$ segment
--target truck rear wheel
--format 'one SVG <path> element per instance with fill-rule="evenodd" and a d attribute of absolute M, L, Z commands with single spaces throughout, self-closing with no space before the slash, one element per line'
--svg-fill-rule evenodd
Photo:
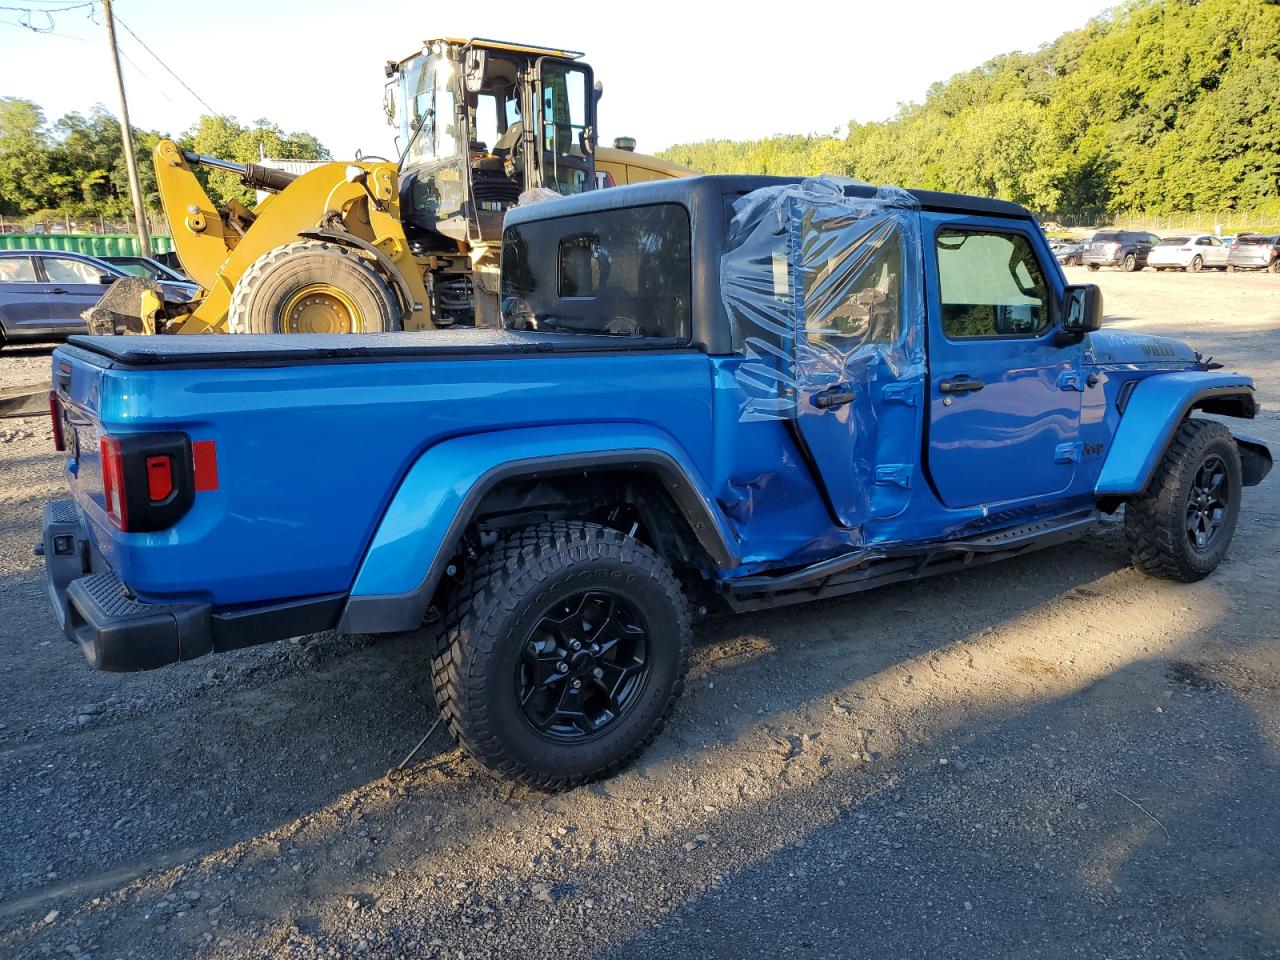
<path fill-rule="evenodd" d="M 1179 427 L 1157 468 L 1146 493 L 1126 503 L 1124 528 L 1126 540 L 1134 565 L 1149 575 L 1191 583 L 1210 574 L 1224 558 L 1236 526 L 1242 481 L 1239 453 L 1230 432 L 1219 422 L 1201 419 L 1186 419 Z"/>
<path fill-rule="evenodd" d="M 400 309 L 391 288 L 372 264 L 349 248 L 320 241 L 303 241 L 275 247 L 254 261 L 236 284 L 229 307 L 228 324 L 232 333 L 368 333 L 400 329 Z"/>
<path fill-rule="evenodd" d="M 690 655 L 691 633 L 687 603 L 671 569 L 653 550 L 618 531 L 585 522 L 556 522 L 529 527 L 508 536 L 480 558 L 457 591 L 446 617 L 445 632 L 433 661 L 433 683 L 441 714 L 459 743 L 493 774 L 540 789 L 564 789 L 610 774 L 632 760 L 654 739 L 672 712 L 682 689 Z"/>

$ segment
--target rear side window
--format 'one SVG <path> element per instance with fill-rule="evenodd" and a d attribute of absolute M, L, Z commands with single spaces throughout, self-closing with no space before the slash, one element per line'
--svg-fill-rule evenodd
<path fill-rule="evenodd" d="M 1034 336 L 1046 330 L 1050 321 L 1050 303 L 1049 288 L 1031 244 L 1022 234 L 949 229 L 938 231 L 936 247 L 943 334 L 952 339 Z"/>
<path fill-rule="evenodd" d="M 32 260 L 27 257 L 7 257 L 0 259 L 0 283 L 27 282 L 36 282 L 37 278 Z"/>
<path fill-rule="evenodd" d="M 49 282 L 56 283 L 87 284 L 98 284 L 103 271 L 82 261 L 60 258 L 46 257 L 42 259 L 42 264 Z"/>
<path fill-rule="evenodd" d="M 506 228 L 503 244 L 502 308 L 505 322 L 510 328 L 555 332 L 576 332 L 689 341 L 691 334 L 691 273 L 689 216 L 683 205 L 657 204 L 519 224 Z"/>

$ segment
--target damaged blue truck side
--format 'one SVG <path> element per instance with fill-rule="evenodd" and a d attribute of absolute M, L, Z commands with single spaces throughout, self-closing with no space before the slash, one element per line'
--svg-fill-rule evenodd
<path fill-rule="evenodd" d="M 1121 506 L 1132 562 L 1149 573 L 1189 582 L 1211 573 L 1229 546 L 1244 491 L 1271 469 L 1269 449 L 1213 417 L 1252 418 L 1258 409 L 1250 377 L 1220 369 L 1175 340 L 1102 329 L 1098 288 L 1068 285 L 1032 215 L 1014 203 L 820 180 L 704 176 L 589 193 L 512 210 L 505 221 L 502 330 L 360 336 L 79 337 L 53 354 L 55 428 L 74 498 L 46 505 L 43 542 L 52 599 L 67 635 L 102 670 L 144 670 L 214 652 L 327 629 L 372 633 L 425 629 L 441 711 L 455 737 L 492 772 L 546 788 L 579 783 L 622 766 L 655 736 L 682 690 L 693 616 L 830 597 L 1017 555 L 1069 539 Z"/>

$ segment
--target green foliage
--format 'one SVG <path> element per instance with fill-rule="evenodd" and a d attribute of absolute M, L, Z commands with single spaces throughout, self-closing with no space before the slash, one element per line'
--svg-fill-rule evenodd
<path fill-rule="evenodd" d="M 38 104 L 19 98 L 0 98 L 0 215 L 15 217 L 35 215 L 48 217 L 128 219 L 132 211 L 119 122 L 101 106 L 95 106 L 88 114 L 68 113 L 50 126 Z M 301 159 L 327 159 L 330 153 L 309 133 L 288 133 L 264 118 L 247 127 L 228 117 L 204 117 L 178 141 L 182 147 L 212 156 L 243 162 L 257 162 L 262 155 Z M 158 132 L 134 129 L 134 141 L 145 204 L 153 215 L 161 213 L 150 154 L 162 135 Z M 206 185 L 212 199 L 220 205 L 233 198 L 251 207 L 255 197 L 232 174 L 212 173 Z"/>
<path fill-rule="evenodd" d="M 310 133 L 287 133 L 267 119 L 259 119 L 251 126 L 244 126 L 231 116 L 202 116 L 195 126 L 176 142 L 181 148 L 210 156 L 242 163 L 259 162 L 262 156 L 306 160 L 331 159 L 328 150 Z M 234 174 L 222 171 L 209 171 L 201 169 L 196 172 L 214 202 L 220 205 L 233 198 L 249 208 L 256 202 L 254 191 L 245 187 Z"/>
<path fill-rule="evenodd" d="M 923 104 L 904 105 L 892 120 L 849 125 L 846 136 L 784 136 L 745 142 L 717 140 L 673 146 L 661 156 L 705 171 L 805 175 L 824 172 L 921 188 L 984 194 L 1015 200 L 1040 211 L 1141 210 L 1156 213 L 1280 206 L 1280 6 L 1258 0 L 1133 0 L 1034 52 L 1006 54 L 930 88 Z"/>

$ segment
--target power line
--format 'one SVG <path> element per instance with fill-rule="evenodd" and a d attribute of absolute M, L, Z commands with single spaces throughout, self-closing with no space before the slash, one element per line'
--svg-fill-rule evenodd
<path fill-rule="evenodd" d="M 222 115 L 198 94 L 171 68 L 153 51 L 146 44 L 117 14 L 115 20 L 130 36 L 185 89 L 212 114 L 216 116 Z"/>

